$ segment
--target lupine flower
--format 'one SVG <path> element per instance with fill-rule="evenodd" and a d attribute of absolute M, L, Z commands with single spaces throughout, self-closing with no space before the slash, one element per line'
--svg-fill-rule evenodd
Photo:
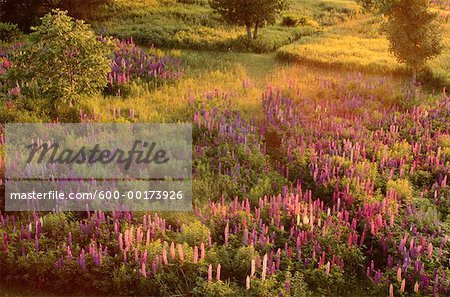
<path fill-rule="evenodd" d="M 218 264 L 217 267 L 216 277 L 217 281 L 220 281 L 221 271 L 221 264 Z"/>
<path fill-rule="evenodd" d="M 170 256 L 172 260 L 174 260 L 176 255 L 175 254 L 175 246 L 174 242 L 171 242 L 170 249 Z"/>
<path fill-rule="evenodd" d="M 263 258 L 262 271 L 262 280 L 265 280 L 266 275 L 267 271 L 267 254 L 265 254 Z"/>
<path fill-rule="evenodd" d="M 212 280 L 212 264 L 210 264 L 208 268 L 208 282 L 210 283 Z"/>
<path fill-rule="evenodd" d="M 197 264 L 198 260 L 198 248 L 195 244 L 193 251 L 193 263 L 196 264 Z"/>
<path fill-rule="evenodd" d="M 184 261 L 183 245 L 181 244 L 177 244 L 177 247 L 180 261 L 183 262 L 184 262 Z"/>

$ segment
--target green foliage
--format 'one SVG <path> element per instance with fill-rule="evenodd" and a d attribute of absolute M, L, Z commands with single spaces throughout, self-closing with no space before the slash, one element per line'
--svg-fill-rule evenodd
<path fill-rule="evenodd" d="M 383 29 L 386 34 L 390 44 L 390 50 L 395 56 L 399 62 L 407 64 L 414 72 L 423 68 L 426 61 L 440 54 L 443 48 L 441 31 L 437 23 L 437 14 L 430 11 L 430 3 L 426 0 L 360 0 L 358 1 L 366 10 L 370 10 L 386 16 L 386 20 Z"/>
<path fill-rule="evenodd" d="M 182 224 L 181 229 L 181 231 L 179 235 L 179 242 L 186 242 L 191 246 L 197 245 L 198 247 L 202 242 L 204 243 L 208 242 L 208 240 L 210 232 L 207 226 L 203 225 L 200 221 L 195 221 L 190 223 L 184 224 Z"/>
<path fill-rule="evenodd" d="M 308 287 L 304 279 L 304 277 L 302 273 L 298 271 L 297 270 L 293 276 L 289 278 L 290 284 L 290 295 L 292 296 L 305 297 L 310 296 L 312 295 L 310 291 L 309 292 Z"/>
<path fill-rule="evenodd" d="M 221 281 L 209 283 L 204 280 L 200 280 L 196 286 L 193 291 L 194 296 L 209 297 L 214 297 L 218 296 L 225 297 L 232 297 L 245 296 L 240 290 L 234 283 L 223 282 Z"/>
<path fill-rule="evenodd" d="M 17 25 L 15 24 L 10 23 L 6 22 L 7 23 L 0 22 L 0 40 L 3 41 L 10 42 L 14 40 L 20 36 L 22 34 L 21 33 Z"/>
<path fill-rule="evenodd" d="M 100 42 L 94 32 L 83 21 L 75 20 L 68 16 L 66 12 L 56 10 L 42 18 L 42 25 L 34 28 L 30 38 L 31 42 L 14 57 L 10 75 L 18 81 L 25 84 L 25 93 L 37 92 L 48 99 L 49 107 L 54 110 L 55 116 L 60 114 L 69 107 L 74 107 L 83 94 L 92 94 L 104 88 L 107 83 L 107 75 L 110 70 L 110 59 L 112 48 L 109 41 Z"/>
<path fill-rule="evenodd" d="M 400 199 L 411 200 L 412 200 L 413 196 L 413 190 L 409 181 L 410 180 L 404 179 L 399 179 L 397 180 L 390 180 L 388 181 L 386 186 L 387 190 L 393 190 L 398 194 Z"/>
<path fill-rule="evenodd" d="M 399 61 L 408 65 L 414 70 L 420 69 L 427 60 L 435 56 L 439 55 L 442 49 L 441 40 L 441 33 L 436 22 L 437 15 L 429 11 L 428 0 L 401 0 L 390 9 L 387 22 L 384 28 L 387 34 L 387 37 L 390 43 L 390 49 Z"/>
<path fill-rule="evenodd" d="M 244 0 L 210 0 L 210 5 L 215 12 L 220 14 L 225 21 L 232 24 L 245 26 L 247 30 L 247 36 L 248 40 L 257 39 L 258 29 L 267 23 L 274 23 L 277 15 L 286 8 L 287 4 L 285 0 L 252 0 L 248 1 Z M 253 35 L 251 31 L 252 27 L 254 28 Z"/>
<path fill-rule="evenodd" d="M 283 16 L 281 24 L 284 26 L 290 27 L 303 26 L 307 25 L 309 20 L 308 19 L 306 16 L 302 16 L 297 14 L 291 13 L 283 15 Z"/>

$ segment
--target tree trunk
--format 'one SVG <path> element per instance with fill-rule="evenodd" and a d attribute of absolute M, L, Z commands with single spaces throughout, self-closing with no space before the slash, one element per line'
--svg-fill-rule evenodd
<path fill-rule="evenodd" d="M 251 41 L 252 40 L 252 36 L 251 25 L 248 24 L 247 26 L 246 24 L 247 36 L 248 41 Z"/>
<path fill-rule="evenodd" d="M 258 34 L 259 24 L 257 23 L 255 23 L 254 31 L 253 35 L 253 39 L 256 40 Z"/>

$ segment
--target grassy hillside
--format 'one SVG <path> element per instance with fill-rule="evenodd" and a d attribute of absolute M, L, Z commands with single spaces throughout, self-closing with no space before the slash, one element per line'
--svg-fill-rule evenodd
<path fill-rule="evenodd" d="M 261 30 L 259 39 L 250 43 L 246 42 L 243 29 L 223 24 L 217 15 L 214 15 L 205 1 L 147 0 L 130 1 L 126 0 L 115 0 L 113 5 L 110 9 L 107 17 L 107 21 L 96 24 L 97 28 L 107 34 L 125 38 L 133 37 L 136 41 L 142 44 L 168 48 L 179 48 L 221 50 L 247 51 L 266 52 L 275 50 L 281 46 L 298 40 L 302 37 L 312 35 L 322 26 L 328 26 L 356 16 L 359 10 L 355 3 L 350 1 L 293 1 L 291 9 L 284 14 L 304 17 L 306 21 L 302 26 L 288 27 L 281 25 L 282 17 L 274 24 L 267 26 Z"/>
<path fill-rule="evenodd" d="M 348 70 L 378 73 L 406 74 L 407 70 L 404 65 L 397 63 L 396 59 L 389 51 L 389 44 L 385 37 L 380 32 L 381 18 L 366 15 L 326 29 L 320 34 L 303 38 L 298 41 L 278 49 L 278 57 L 286 60 L 329 68 L 339 69 L 344 68 Z M 443 38 L 443 51 L 441 55 L 428 62 L 429 74 L 421 79 L 428 81 L 432 84 L 442 86 L 450 86 L 450 30 L 449 11 L 445 10 L 440 6 L 436 6 L 435 10 L 439 15 L 439 19 L 442 24 Z"/>

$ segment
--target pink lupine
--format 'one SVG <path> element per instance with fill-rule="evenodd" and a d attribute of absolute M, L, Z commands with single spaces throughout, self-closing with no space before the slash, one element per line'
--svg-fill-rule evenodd
<path fill-rule="evenodd" d="M 251 281 L 250 276 L 247 275 L 246 280 L 246 290 L 250 290 L 251 286 Z"/>
<path fill-rule="evenodd" d="M 400 282 L 402 281 L 402 270 L 400 266 L 397 271 L 397 281 Z"/>
<path fill-rule="evenodd" d="M 141 271 L 142 277 L 143 275 L 146 279 L 147 277 L 146 268 L 146 264 L 143 262 L 142 261 L 141 267 Z"/>
<path fill-rule="evenodd" d="M 198 248 L 195 244 L 193 251 L 193 263 L 196 264 L 197 264 L 198 260 L 198 255 L 199 257 L 198 253 L 199 254 Z"/>
<path fill-rule="evenodd" d="M 224 232 L 225 244 L 226 245 L 228 244 L 229 234 L 229 223 L 227 222 Z"/>
<path fill-rule="evenodd" d="M 123 251 L 123 237 L 122 233 L 119 233 L 118 242 L 119 246 L 119 250 L 122 251 Z"/>
<path fill-rule="evenodd" d="M 217 281 L 220 281 L 221 271 L 221 264 L 218 264 L 217 267 L 216 277 Z"/>
<path fill-rule="evenodd" d="M 181 244 L 177 244 L 177 248 L 180 261 L 183 262 L 184 262 L 184 260 L 183 245 Z"/>
<path fill-rule="evenodd" d="M 406 283 L 404 278 L 401 283 L 400 291 L 402 294 L 405 290 L 405 285 Z"/>
<path fill-rule="evenodd" d="M 162 256 L 164 265 L 168 265 L 167 252 L 165 247 L 164 247 L 162 252 Z"/>
<path fill-rule="evenodd" d="M 204 260 L 205 258 L 205 247 L 203 242 L 201 242 L 200 245 L 200 260 Z"/>
<path fill-rule="evenodd" d="M 251 271 L 250 276 L 253 277 L 255 273 L 255 259 L 252 259 L 251 262 Z"/>
<path fill-rule="evenodd" d="M 419 284 L 417 281 L 414 286 L 414 291 L 415 293 L 419 293 Z"/>
<path fill-rule="evenodd" d="M 208 282 L 209 284 L 212 280 L 212 264 L 210 264 L 208 268 Z"/>
<path fill-rule="evenodd" d="M 72 259 L 72 254 L 70 246 L 67 246 L 67 257 L 70 259 Z"/>
<path fill-rule="evenodd" d="M 172 260 L 174 260 L 176 255 L 175 254 L 175 246 L 174 242 L 171 242 L 170 247 L 170 256 Z"/>
<path fill-rule="evenodd" d="M 267 253 L 266 253 L 263 258 L 262 269 L 262 280 L 265 280 L 267 271 L 267 264 L 268 258 Z"/>

